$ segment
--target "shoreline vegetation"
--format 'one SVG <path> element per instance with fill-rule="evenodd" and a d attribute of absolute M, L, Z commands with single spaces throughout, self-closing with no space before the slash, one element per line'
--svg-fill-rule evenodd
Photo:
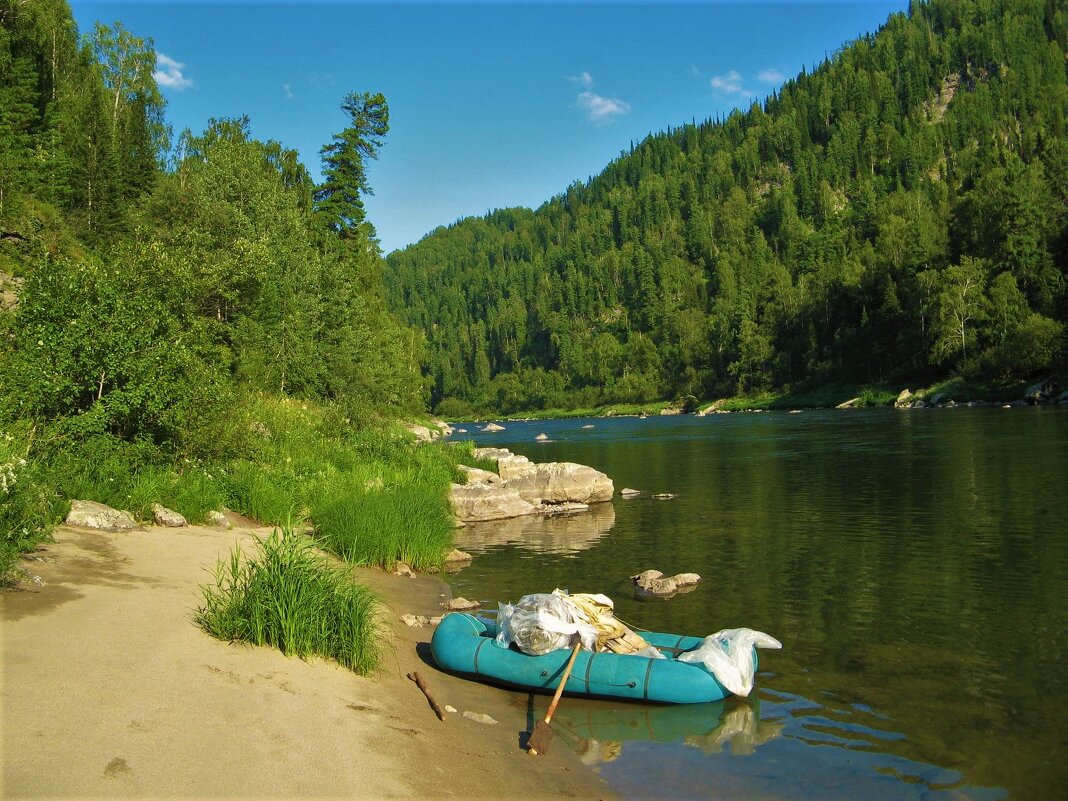
<path fill-rule="evenodd" d="M 1026 401 L 1028 390 L 1040 385 L 1050 385 L 1062 389 L 1055 376 L 1040 382 L 1021 381 L 996 384 L 968 380 L 955 376 L 928 385 L 914 384 L 916 389 L 907 389 L 907 382 L 897 389 L 886 386 L 858 386 L 833 384 L 805 389 L 757 392 L 709 400 L 700 400 L 692 396 L 671 400 L 629 404 L 604 404 L 594 407 L 567 409 L 541 409 L 515 412 L 505 415 L 481 414 L 466 418 L 474 422 L 498 420 L 539 420 L 627 416 L 656 416 L 673 414 L 758 411 L 788 411 L 845 408 L 894 408 L 901 398 L 911 404 L 922 401 L 925 405 L 941 405 L 952 401 L 955 405 L 980 404 L 1010 404 Z M 1058 402 L 1059 394 L 1047 401 Z"/>

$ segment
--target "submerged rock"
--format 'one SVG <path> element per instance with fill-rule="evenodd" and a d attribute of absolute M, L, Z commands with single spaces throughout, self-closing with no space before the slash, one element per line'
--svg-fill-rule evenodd
<path fill-rule="evenodd" d="M 478 723 L 491 725 L 495 725 L 499 722 L 485 713 L 478 713 L 470 711 L 463 711 L 463 717 Z"/>
<path fill-rule="evenodd" d="M 441 606 L 448 611 L 469 611 L 481 608 L 481 603 L 477 601 L 469 600 L 461 596 L 442 603 Z"/>
<path fill-rule="evenodd" d="M 445 563 L 454 563 L 469 562 L 473 560 L 472 555 L 456 548 L 452 548 L 446 555 L 444 559 Z"/>
<path fill-rule="evenodd" d="M 671 576 L 665 576 L 661 571 L 650 569 L 630 577 L 638 589 L 644 594 L 659 596 L 670 596 L 682 591 L 687 591 L 697 585 L 701 580 L 701 576 L 695 573 L 682 573 Z"/>

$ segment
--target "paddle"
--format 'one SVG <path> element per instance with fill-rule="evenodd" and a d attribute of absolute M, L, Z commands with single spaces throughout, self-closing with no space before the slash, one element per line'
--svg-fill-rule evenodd
<path fill-rule="evenodd" d="M 554 734 L 549 724 L 559 702 L 581 646 L 581 639 L 574 646 L 569 660 L 565 668 L 551 703 L 543 720 L 537 722 L 528 740 L 527 750 L 530 755 L 546 754 Z"/>

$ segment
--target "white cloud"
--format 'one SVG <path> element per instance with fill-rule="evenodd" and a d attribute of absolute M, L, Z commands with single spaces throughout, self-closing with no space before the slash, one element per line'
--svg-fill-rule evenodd
<path fill-rule="evenodd" d="M 585 89 L 588 90 L 592 87 L 594 82 L 591 74 L 586 71 L 582 71 L 578 76 L 570 76 L 568 79 L 579 84 Z"/>
<path fill-rule="evenodd" d="M 710 80 L 710 84 L 713 89 L 725 94 L 746 95 L 754 94 L 744 87 L 742 76 L 735 70 L 730 70 L 727 74 L 714 76 Z"/>
<path fill-rule="evenodd" d="M 283 90 L 287 99 L 294 99 L 295 95 L 292 89 L 290 84 L 287 83 L 282 85 Z"/>
<path fill-rule="evenodd" d="M 757 79 L 763 82 L 771 84 L 776 84 L 782 81 L 786 77 L 783 73 L 776 69 L 772 68 L 761 70 L 757 75 Z"/>
<path fill-rule="evenodd" d="M 182 90 L 193 86 L 193 81 L 183 75 L 184 64 L 169 57 L 162 53 L 157 53 L 157 68 L 153 76 L 159 86 L 177 90 Z"/>
<path fill-rule="evenodd" d="M 615 98 L 605 97 L 591 91 L 584 91 L 577 96 L 577 105 L 586 112 L 588 121 L 597 124 L 604 124 L 612 122 L 615 118 L 625 115 L 631 111 L 631 105 L 625 101 Z"/>

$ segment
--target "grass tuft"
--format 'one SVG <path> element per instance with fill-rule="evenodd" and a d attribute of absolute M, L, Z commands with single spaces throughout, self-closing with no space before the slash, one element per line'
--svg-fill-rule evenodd
<path fill-rule="evenodd" d="M 286 654 L 306 658 L 312 654 L 330 658 L 363 676 L 375 671 L 380 661 L 382 632 L 378 597 L 369 589 L 355 582 L 347 570 L 331 565 L 305 537 L 287 527 L 273 532 L 267 539 L 257 539 L 256 555 L 245 559 L 239 547 L 232 551 L 229 561 L 220 561 L 216 567 L 216 585 L 203 587 L 204 604 L 196 613 L 196 622 L 208 633 L 221 639 L 276 647 Z"/>

